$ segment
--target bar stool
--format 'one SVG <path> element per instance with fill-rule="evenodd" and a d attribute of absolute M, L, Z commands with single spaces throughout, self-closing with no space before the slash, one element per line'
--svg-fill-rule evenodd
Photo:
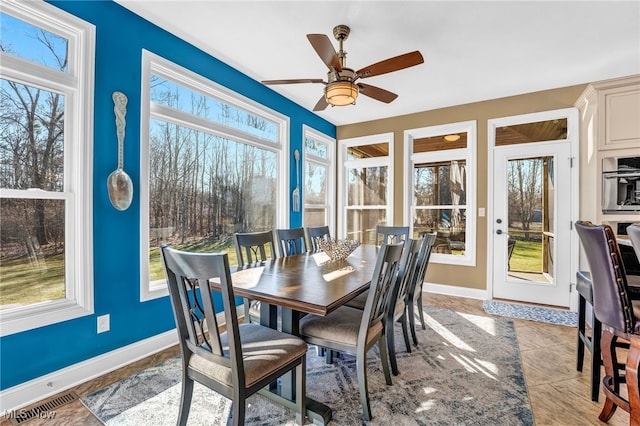
<path fill-rule="evenodd" d="M 583 367 L 585 347 L 591 352 L 591 400 L 597 402 L 599 398 L 600 384 L 600 375 L 602 362 L 600 342 L 601 336 L 601 322 L 595 317 L 595 313 L 593 309 L 593 296 L 592 283 L 590 273 L 583 271 L 578 271 L 576 288 L 579 294 L 577 344 L 577 371 L 582 371 Z M 586 334 L 586 304 L 587 302 L 592 306 L 590 320 L 592 327 L 591 335 Z"/>

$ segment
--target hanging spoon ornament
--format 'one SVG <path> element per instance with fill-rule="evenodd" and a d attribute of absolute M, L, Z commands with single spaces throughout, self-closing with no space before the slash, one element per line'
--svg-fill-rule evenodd
<path fill-rule="evenodd" d="M 114 110 L 116 121 L 118 148 L 118 167 L 109 175 L 107 183 L 109 197 L 112 204 L 115 208 L 122 211 L 127 209 L 131 205 L 133 194 L 133 184 L 129 176 L 123 169 L 123 145 L 125 133 L 125 127 L 126 123 L 125 118 L 126 113 L 127 97 L 122 93 L 117 91 L 112 94 L 114 105 Z"/>

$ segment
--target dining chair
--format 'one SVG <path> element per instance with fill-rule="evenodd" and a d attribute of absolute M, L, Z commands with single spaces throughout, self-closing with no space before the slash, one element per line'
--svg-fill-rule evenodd
<path fill-rule="evenodd" d="M 578 310 L 577 340 L 576 361 L 576 371 L 582 371 L 585 357 L 585 348 L 591 352 L 591 400 L 596 402 L 599 400 L 600 386 L 600 379 L 602 362 L 601 349 L 601 322 L 597 319 L 593 308 L 590 311 L 589 323 L 591 324 L 591 334 L 587 329 L 587 304 L 593 307 L 593 287 L 589 271 L 578 271 L 576 274 L 576 288 L 579 297 Z M 627 282 L 629 286 L 629 292 L 631 299 L 640 299 L 640 291 L 639 284 L 634 281 L 631 276 L 627 275 Z M 616 346 L 628 349 L 629 346 L 627 342 L 618 342 Z M 635 225 L 636 229 L 639 234 L 637 238 L 640 245 L 640 225 Z M 627 228 L 627 234 L 633 231 Z"/>
<path fill-rule="evenodd" d="M 321 251 L 321 247 L 319 245 L 319 241 L 323 239 L 327 239 L 331 237 L 330 235 L 329 226 L 319 226 L 317 227 L 308 227 L 304 229 L 306 229 L 307 237 L 309 241 L 309 245 L 312 251 L 315 252 Z"/>
<path fill-rule="evenodd" d="M 391 369 L 393 375 L 399 375 L 396 357 L 394 331 L 394 326 L 396 322 L 400 322 L 402 330 L 406 351 L 411 354 L 411 347 L 408 332 L 408 296 L 413 278 L 417 272 L 416 268 L 420 253 L 425 241 L 424 239 L 408 239 L 405 244 L 401 261 L 398 275 L 390 297 L 385 323 L 386 331 L 386 338 Z"/>
<path fill-rule="evenodd" d="M 261 232 L 234 233 L 234 241 L 238 262 L 238 266 L 245 266 L 264 261 L 276 258 L 276 253 L 273 234 L 273 231 L 259 231 Z"/>
<path fill-rule="evenodd" d="M 260 232 L 238 233 L 234 233 L 234 242 L 238 265 L 238 269 L 252 267 L 261 262 L 276 258 L 276 252 L 273 235 L 273 231 L 258 231 Z M 260 322 L 260 310 L 261 302 L 245 298 L 244 305 L 245 319 L 251 322 Z M 277 315 L 277 310 L 275 306 L 272 306 L 269 314 L 274 320 Z"/>
<path fill-rule="evenodd" d="M 437 236 L 437 231 L 430 233 L 424 233 L 421 237 L 424 241 L 415 266 L 415 274 L 412 276 L 407 295 L 407 315 L 412 338 L 415 345 L 418 345 L 415 321 L 415 310 L 417 309 L 422 329 L 426 329 L 426 324 L 424 319 L 423 298 L 423 286 L 427 268 L 430 258 Z"/>
<path fill-rule="evenodd" d="M 638 368 L 640 364 L 640 319 L 636 314 L 634 304 L 630 294 L 624 267 L 615 235 L 609 225 L 595 225 L 589 222 L 577 221 L 576 228 L 589 265 L 593 291 L 593 307 L 596 317 L 602 324 L 601 349 L 605 371 L 605 376 L 602 381 L 602 385 L 606 400 L 599 416 L 600 421 L 607 422 L 619 407 L 628 412 L 630 416 L 630 425 L 640 425 L 640 398 L 638 378 Z M 617 346 L 620 339 L 630 343 L 626 359 L 624 376 L 619 373 Z M 626 399 L 621 389 L 621 383 L 627 383 Z"/>
<path fill-rule="evenodd" d="M 279 249 L 282 257 L 308 252 L 308 248 L 304 228 L 294 228 L 292 229 L 277 229 L 276 232 Z"/>
<path fill-rule="evenodd" d="M 292 371 L 296 372 L 295 401 L 286 405 L 296 411 L 296 423 L 302 425 L 305 418 L 306 380 L 306 360 L 307 344 L 298 337 L 256 324 L 238 322 L 227 253 L 194 253 L 175 250 L 167 246 L 162 246 L 162 258 L 177 328 L 182 358 L 182 387 L 178 425 L 186 425 L 192 401 L 194 381 L 232 400 L 232 425 L 243 425 L 245 420 L 246 399 L 257 392 L 266 394 L 268 386 L 284 374 Z M 222 331 L 215 310 L 210 279 L 219 279 L 221 290 L 225 324 Z"/>
<path fill-rule="evenodd" d="M 308 315 L 300 320 L 299 327 L 300 336 L 308 343 L 324 347 L 331 350 L 356 356 L 356 364 L 359 390 L 364 419 L 369 422 L 372 418 L 368 391 L 366 354 L 373 346 L 378 345 L 385 380 L 387 385 L 392 385 L 386 342 L 384 322 L 388 304 L 394 282 L 399 271 L 399 266 L 402 254 L 403 244 L 383 244 L 379 251 L 370 286 L 369 296 L 364 311 L 343 305 L 324 317 Z"/>
<path fill-rule="evenodd" d="M 376 240 L 375 245 L 380 245 L 384 243 L 390 244 L 394 244 L 408 239 L 409 235 L 409 226 L 390 226 L 376 225 Z"/>
<path fill-rule="evenodd" d="M 387 347 L 392 375 L 399 375 L 397 364 L 395 346 L 394 325 L 397 321 L 401 324 L 406 351 L 410 353 L 411 349 L 409 338 L 406 314 L 407 310 L 408 292 L 412 278 L 414 274 L 419 252 L 423 244 L 423 239 L 409 239 L 403 242 L 404 246 L 399 268 L 399 272 L 393 286 L 385 320 L 385 331 Z M 364 310 L 370 292 L 367 290 L 345 304 L 347 306 L 359 309 Z"/>

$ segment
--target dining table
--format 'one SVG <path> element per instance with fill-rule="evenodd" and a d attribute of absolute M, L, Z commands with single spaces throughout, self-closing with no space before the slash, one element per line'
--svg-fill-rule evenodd
<path fill-rule="evenodd" d="M 231 274 L 234 292 L 236 296 L 260 301 L 260 323 L 271 328 L 280 327 L 282 331 L 295 335 L 299 335 L 299 318 L 308 314 L 326 316 L 358 295 L 368 289 L 377 259 L 378 247 L 370 245 L 360 245 L 344 260 L 333 260 L 324 252 L 311 252 L 269 260 L 240 268 Z M 308 418 L 315 424 L 327 424 L 331 419 L 331 408 L 320 402 L 308 397 L 306 402 Z M 291 372 L 282 377 L 278 384 L 272 384 L 270 392 L 289 401 L 295 400 L 295 372 Z"/>

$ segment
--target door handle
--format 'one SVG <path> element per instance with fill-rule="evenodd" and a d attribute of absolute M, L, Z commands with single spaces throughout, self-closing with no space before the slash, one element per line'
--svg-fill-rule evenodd
<path fill-rule="evenodd" d="M 495 232 L 499 235 L 500 235 L 504 232 L 503 231 L 499 229 Z"/>

